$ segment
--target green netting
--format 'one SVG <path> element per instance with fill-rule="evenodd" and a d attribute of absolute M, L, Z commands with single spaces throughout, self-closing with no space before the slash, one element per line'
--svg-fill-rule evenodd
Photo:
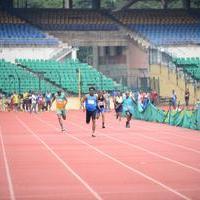
<path fill-rule="evenodd" d="M 193 129 L 196 130 L 200 130 L 200 109 L 193 111 L 181 110 L 183 111 L 164 111 L 156 107 L 150 103 L 149 104 L 145 110 L 142 110 L 138 104 L 134 103 L 133 104 L 132 111 L 134 118 L 141 120 L 149 121 L 153 122 L 166 123 L 171 125 L 176 126 Z"/>

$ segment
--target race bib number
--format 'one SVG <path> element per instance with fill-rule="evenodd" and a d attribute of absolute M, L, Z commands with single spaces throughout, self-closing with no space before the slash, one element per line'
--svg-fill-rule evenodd
<path fill-rule="evenodd" d="M 127 109 L 130 110 L 131 110 L 132 107 L 131 106 L 127 106 Z"/>
<path fill-rule="evenodd" d="M 104 104 L 104 102 L 99 102 L 99 106 L 103 106 Z"/>
<path fill-rule="evenodd" d="M 66 105 L 66 101 L 57 101 L 57 108 L 60 109 L 64 109 Z"/>
<path fill-rule="evenodd" d="M 95 101 L 93 100 L 88 100 L 88 104 L 93 105 L 95 104 Z"/>

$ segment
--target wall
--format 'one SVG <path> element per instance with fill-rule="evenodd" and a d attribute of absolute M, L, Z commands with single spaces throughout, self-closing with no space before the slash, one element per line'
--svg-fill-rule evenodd
<path fill-rule="evenodd" d="M 54 35 L 54 37 L 59 38 L 62 42 L 67 43 L 71 46 L 126 46 L 128 43 L 127 38 L 124 34 L 119 31 L 49 31 L 48 32 L 50 35 Z"/>
<path fill-rule="evenodd" d="M 199 84 L 199 88 L 195 87 L 192 83 L 186 85 L 184 78 L 184 76 L 179 73 L 178 77 L 176 71 L 168 68 L 167 66 L 155 65 L 151 65 L 150 68 L 150 75 L 152 78 L 154 77 L 158 78 L 159 76 L 160 84 L 160 96 L 167 97 L 171 97 L 172 92 L 173 88 L 176 92 L 178 98 L 178 102 L 179 100 L 181 104 L 184 104 L 185 103 L 184 98 L 185 88 L 185 84 L 188 89 L 189 87 L 190 95 L 190 104 L 192 104 L 196 103 L 197 99 L 200 98 L 200 86 Z"/>
<path fill-rule="evenodd" d="M 5 48 L 0 48 L 0 59 L 4 59 L 9 61 L 14 62 L 16 58 L 33 59 L 49 59 L 50 57 L 57 48 L 37 48 L 25 47 L 21 48 L 3 47 Z"/>
<path fill-rule="evenodd" d="M 149 61 L 149 57 L 148 52 L 138 47 L 133 41 L 129 41 L 129 44 L 126 46 L 122 46 L 122 50 L 121 54 L 117 55 L 117 47 L 111 46 L 109 46 L 109 55 L 106 54 L 106 47 L 99 47 L 99 70 L 105 74 L 113 78 L 118 82 L 122 82 L 122 84 L 127 85 L 132 88 L 136 88 L 140 87 L 140 83 L 139 78 L 142 77 L 149 77 L 148 66 Z M 113 55 L 115 56 L 110 56 Z"/>
<path fill-rule="evenodd" d="M 138 47 L 134 42 L 130 41 L 127 48 L 126 53 L 127 57 L 128 75 L 129 73 L 128 80 L 128 85 L 134 87 L 135 84 L 136 86 L 136 80 L 137 79 L 131 78 L 135 76 L 144 77 L 146 76 L 147 77 L 149 76 L 148 69 L 149 57 L 148 52 Z"/>
<path fill-rule="evenodd" d="M 167 52 L 168 52 L 169 55 L 172 55 L 172 57 L 199 57 L 200 53 L 200 46 L 198 45 L 191 45 L 185 46 L 185 45 L 183 46 L 174 46 L 164 47 L 163 50 Z"/>

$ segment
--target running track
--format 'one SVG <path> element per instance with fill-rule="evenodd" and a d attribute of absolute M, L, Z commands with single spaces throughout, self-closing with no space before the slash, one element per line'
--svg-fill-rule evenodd
<path fill-rule="evenodd" d="M 18 199 L 28 200 L 33 199 L 59 200 L 74 199 L 105 199 L 144 200 L 142 199 L 155 200 L 200 199 L 200 132 L 156 123 L 150 123 L 142 121 L 133 120 L 129 130 L 124 127 L 126 121 L 119 122 L 115 120 L 113 112 L 106 115 L 106 129 L 101 129 L 101 119 L 97 123 L 96 139 L 91 137 L 91 126 L 85 125 L 85 113 L 78 111 L 69 111 L 65 125 L 68 130 L 65 134 L 60 132 L 55 113 L 50 112 L 37 114 L 21 113 L 0 113 L 0 200 L 9 199 L 13 200 Z"/>

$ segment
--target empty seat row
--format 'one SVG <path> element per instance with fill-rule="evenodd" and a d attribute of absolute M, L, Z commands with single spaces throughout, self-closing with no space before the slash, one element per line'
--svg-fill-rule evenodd
<path fill-rule="evenodd" d="M 173 61 L 178 67 L 182 68 L 184 72 L 188 74 L 194 79 L 200 81 L 200 57 L 190 57 L 192 58 L 188 57 L 184 58 L 185 57 L 181 57 L 179 58 L 174 58 Z"/>
<path fill-rule="evenodd" d="M 0 60 L 0 68 L 1 72 L 0 85 L 0 89 L 7 93 L 11 93 L 15 91 L 22 93 L 26 91 L 32 90 L 33 91 L 39 91 L 45 92 L 48 90 L 52 92 L 54 92 L 57 90 L 54 86 L 43 80 L 40 83 L 40 80 L 35 76 L 24 70 L 20 68 L 15 65 L 5 61 L 6 60 Z"/>
<path fill-rule="evenodd" d="M 74 61 L 69 59 L 62 63 L 54 61 L 42 60 L 31 60 L 19 59 L 15 61 L 24 65 L 36 72 L 44 72 L 44 76 L 49 79 L 56 82 L 58 84 L 62 87 L 67 89 L 69 91 L 74 93 L 78 93 L 78 88 L 79 78 L 77 69 L 81 69 L 81 81 L 83 86 L 82 91 L 83 93 L 87 93 L 89 85 L 94 85 L 98 88 L 102 88 L 104 90 L 114 90 L 118 84 L 112 80 L 113 79 L 107 77 L 92 67 L 85 63 L 78 63 L 78 61 Z"/>
<path fill-rule="evenodd" d="M 128 9 L 130 10 L 116 12 L 114 15 L 117 18 L 123 23 L 127 24 L 128 23 L 133 23 L 131 24 L 139 23 L 143 24 L 145 23 L 152 24 L 156 23 L 157 24 L 169 24 L 188 23 L 186 24 L 198 23 L 198 19 L 196 17 L 192 16 L 185 11 L 177 10 L 178 11 L 169 10 L 164 12 L 159 10 L 139 10 L 141 11 L 134 10 Z"/>
<path fill-rule="evenodd" d="M 40 26 L 46 30 L 60 30 L 65 31 L 69 30 L 74 31 L 96 31 L 100 30 L 104 31 L 114 31 L 118 30 L 118 26 L 115 24 L 44 24 Z"/>
<path fill-rule="evenodd" d="M 170 25 L 142 24 L 143 25 L 138 24 L 136 25 L 133 24 L 128 27 L 142 35 L 152 43 L 157 44 L 155 45 L 175 44 L 196 44 L 200 43 L 200 24 L 192 24 L 188 25 L 180 24 L 172 26 Z"/>
<path fill-rule="evenodd" d="M 14 16 L 12 16 L 12 18 L 9 17 L 12 15 L 6 14 L 7 15 L 2 15 L 2 11 L 0 11 L 0 45 L 45 45 L 49 46 L 58 45 L 59 43 L 58 39 L 52 38 L 47 35 L 47 34 L 35 27 L 23 21 L 22 20 L 19 24 L 17 20 L 9 20 L 10 19 L 20 19 Z M 5 20 L 4 19 L 5 16 L 8 16 L 8 20 Z"/>

